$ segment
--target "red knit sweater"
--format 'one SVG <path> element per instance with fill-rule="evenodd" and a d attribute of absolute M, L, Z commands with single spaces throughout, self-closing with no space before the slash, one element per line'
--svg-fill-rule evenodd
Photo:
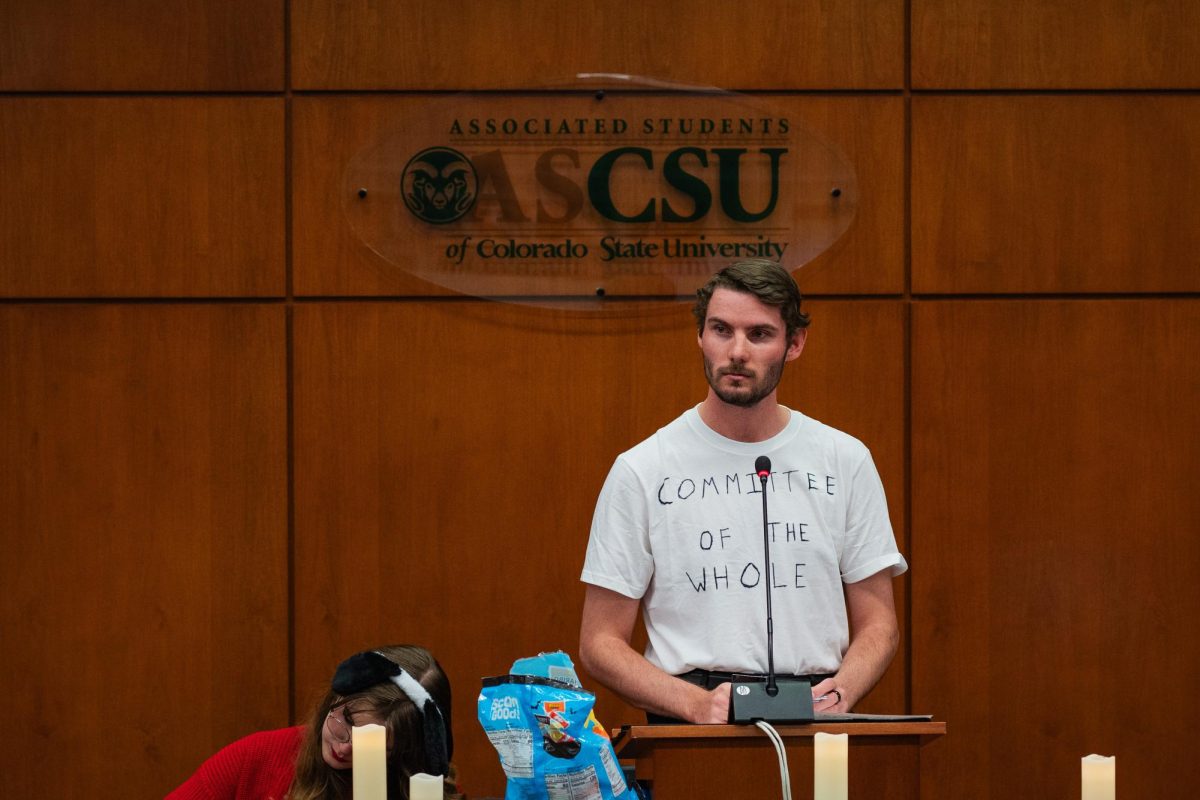
<path fill-rule="evenodd" d="M 283 800 L 294 776 L 295 763 L 304 735 L 304 726 L 253 733 L 227 746 L 205 761 L 191 778 L 167 796 L 165 800 Z"/>

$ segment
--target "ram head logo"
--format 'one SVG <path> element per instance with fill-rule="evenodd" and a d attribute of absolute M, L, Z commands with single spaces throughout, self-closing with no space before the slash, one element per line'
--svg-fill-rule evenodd
<path fill-rule="evenodd" d="M 470 210 L 476 198 L 477 178 L 473 165 L 466 156 L 450 148 L 434 147 L 425 150 L 412 157 L 406 166 L 402 178 L 402 192 L 406 205 L 415 216 L 429 223 L 444 224 L 458 220 Z"/>

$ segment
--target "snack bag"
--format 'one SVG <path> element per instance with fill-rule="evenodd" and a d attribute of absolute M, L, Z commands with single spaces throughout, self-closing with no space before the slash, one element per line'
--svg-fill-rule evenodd
<path fill-rule="evenodd" d="M 627 785 L 607 733 L 593 714 L 594 695 L 581 688 L 570 658 L 561 651 L 515 661 L 509 675 L 484 678 L 477 711 L 480 722 L 499 755 L 507 780 L 506 800 L 632 800 L 634 795 Z"/>

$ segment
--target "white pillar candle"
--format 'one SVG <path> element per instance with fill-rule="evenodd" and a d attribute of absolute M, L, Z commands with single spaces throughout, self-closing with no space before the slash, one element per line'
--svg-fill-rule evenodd
<path fill-rule="evenodd" d="M 1093 754 L 1082 758 L 1081 762 L 1082 792 L 1082 800 L 1115 800 L 1115 785 L 1116 769 L 1115 756 L 1107 757 Z"/>
<path fill-rule="evenodd" d="M 848 800 L 848 734 L 830 734 L 819 732 L 814 735 L 814 800 Z"/>
<path fill-rule="evenodd" d="M 378 723 L 352 727 L 352 773 L 353 795 L 355 800 L 387 800 L 386 763 L 386 728 Z"/>
<path fill-rule="evenodd" d="M 417 773 L 410 778 L 409 791 L 409 800 L 443 800 L 443 776 L 434 776 L 424 773 Z"/>

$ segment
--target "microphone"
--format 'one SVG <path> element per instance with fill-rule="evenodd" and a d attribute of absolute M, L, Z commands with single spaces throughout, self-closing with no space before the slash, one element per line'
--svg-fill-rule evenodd
<path fill-rule="evenodd" d="M 755 471 L 765 487 L 765 483 L 770 474 L 771 464 L 769 457 L 765 456 L 758 456 L 755 462 Z"/>
<path fill-rule="evenodd" d="M 776 680 L 773 658 L 773 620 L 771 586 L 772 581 L 766 485 L 771 472 L 771 461 L 766 455 L 757 457 L 755 464 L 755 472 L 761 483 L 762 504 L 763 508 L 764 576 L 766 596 L 767 649 L 768 669 L 766 682 L 734 682 L 731 687 L 730 721 L 736 723 L 751 723 L 759 720 L 781 723 L 805 723 L 814 721 L 811 687 L 807 681 L 789 681 L 782 685 L 782 691 Z"/>

